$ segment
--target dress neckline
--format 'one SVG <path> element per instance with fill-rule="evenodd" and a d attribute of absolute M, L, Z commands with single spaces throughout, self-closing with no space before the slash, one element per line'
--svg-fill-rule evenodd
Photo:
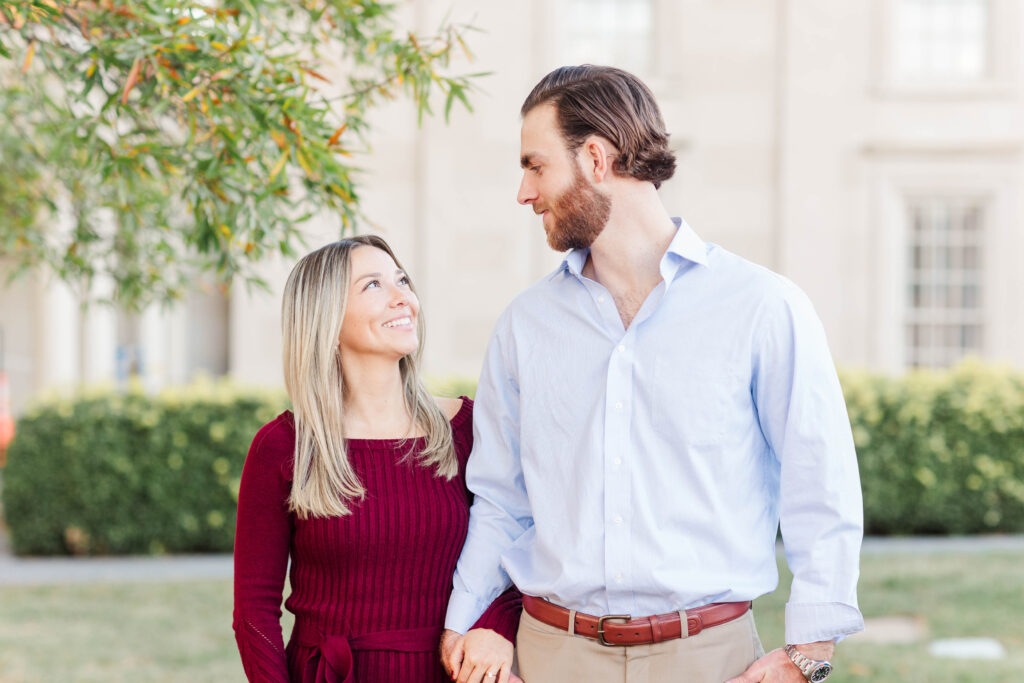
<path fill-rule="evenodd" d="M 427 436 L 418 436 L 409 438 L 356 438 L 346 439 L 346 448 L 358 448 L 390 446 L 393 447 L 402 444 L 419 442 L 425 440 Z M 467 396 L 459 396 L 462 402 L 460 408 L 449 421 L 454 431 L 470 418 L 472 401 Z"/>

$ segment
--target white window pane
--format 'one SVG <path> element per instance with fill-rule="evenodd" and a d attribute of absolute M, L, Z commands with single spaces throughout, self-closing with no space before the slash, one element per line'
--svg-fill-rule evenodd
<path fill-rule="evenodd" d="M 983 77 L 987 69 L 989 32 L 989 0 L 896 0 L 892 51 L 894 62 L 893 69 L 896 77 L 905 80 L 971 80 Z"/>
<path fill-rule="evenodd" d="M 908 271 L 907 278 L 905 360 L 909 365 L 940 366 L 954 363 L 968 353 L 975 353 L 982 350 L 983 329 L 979 323 L 983 303 L 981 241 L 984 228 L 984 204 L 979 200 L 950 197 L 908 199 L 907 214 L 909 223 L 907 251 Z"/>

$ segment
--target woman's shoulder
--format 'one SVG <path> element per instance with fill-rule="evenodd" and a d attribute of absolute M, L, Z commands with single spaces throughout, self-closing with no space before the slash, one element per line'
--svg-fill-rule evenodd
<path fill-rule="evenodd" d="M 457 398 L 441 397 L 433 397 L 449 421 L 455 424 L 464 420 L 467 414 L 471 414 L 473 401 L 466 396 L 462 396 Z"/>
<path fill-rule="evenodd" d="M 446 410 L 446 414 L 449 418 L 452 430 L 452 435 L 455 448 L 459 457 L 460 463 L 464 464 L 472 448 L 473 438 L 472 416 L 473 402 L 470 398 L 463 396 L 457 399 L 444 399 L 452 402 L 454 414 Z"/>
<path fill-rule="evenodd" d="M 280 463 L 291 459 L 294 455 L 295 441 L 295 433 L 294 418 L 291 411 L 285 411 L 261 427 L 254 437 L 249 452 L 249 459 L 257 459 L 266 463 L 275 462 Z"/>
<path fill-rule="evenodd" d="M 441 413 L 451 422 L 457 418 L 464 408 L 465 401 L 469 399 L 464 396 L 457 398 L 452 398 L 445 396 L 434 396 L 434 399 L 437 403 L 437 407 L 441 409 Z"/>

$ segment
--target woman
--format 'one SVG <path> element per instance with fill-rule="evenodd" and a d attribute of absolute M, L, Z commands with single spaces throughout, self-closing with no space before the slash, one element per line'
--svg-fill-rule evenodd
<path fill-rule="evenodd" d="M 463 471 L 472 443 L 470 399 L 435 399 L 425 390 L 418 373 L 424 328 L 415 291 L 387 243 L 377 236 L 361 236 L 332 243 L 300 259 L 287 280 L 282 309 L 284 375 L 293 408 L 263 427 L 254 439 L 245 464 L 240 487 L 235 549 L 235 604 L 233 624 L 245 672 L 251 681 L 412 682 L 448 680 L 436 652 L 455 566 L 466 533 L 469 501 Z M 519 596 L 511 592 L 499 597 L 480 619 L 474 637 L 488 641 L 478 649 L 467 681 L 507 681 L 519 611 Z M 289 559 L 291 592 L 284 606 L 296 616 L 289 645 L 284 646 L 280 623 L 283 583 Z"/>

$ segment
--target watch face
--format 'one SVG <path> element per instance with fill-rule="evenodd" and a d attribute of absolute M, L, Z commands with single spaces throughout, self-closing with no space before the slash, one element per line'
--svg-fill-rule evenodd
<path fill-rule="evenodd" d="M 817 683 L 825 680 L 831 674 L 831 666 L 826 663 L 814 670 L 809 679 L 813 683 Z"/>

